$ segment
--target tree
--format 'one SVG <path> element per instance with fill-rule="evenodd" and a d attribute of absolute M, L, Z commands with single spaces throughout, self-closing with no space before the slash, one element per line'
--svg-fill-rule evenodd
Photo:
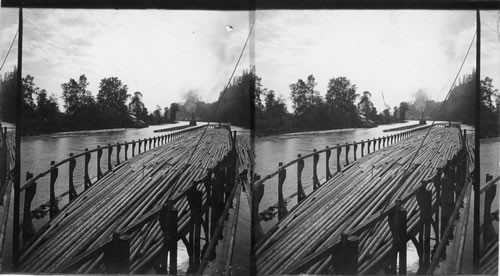
<path fill-rule="evenodd" d="M 308 111 L 315 105 L 321 104 L 323 99 L 319 96 L 319 92 L 314 90 L 315 86 L 317 84 L 313 75 L 309 75 L 306 83 L 302 79 L 298 79 L 297 83 L 290 84 L 291 96 L 292 101 L 295 114 L 300 116 Z"/>
<path fill-rule="evenodd" d="M 99 86 L 99 91 L 97 95 L 97 104 L 100 111 L 100 116 L 106 119 L 103 126 L 113 127 L 126 126 L 131 124 L 128 114 L 128 109 L 126 105 L 126 102 L 130 96 L 127 92 L 128 88 L 126 85 L 122 84 L 121 80 L 115 77 L 111 77 L 102 79 Z"/>
<path fill-rule="evenodd" d="M 364 91 L 358 103 L 358 111 L 363 114 L 365 115 L 365 117 L 371 120 L 374 120 L 377 114 L 376 115 L 376 110 L 372 102 L 371 101 L 371 93 L 368 91 Z"/>
<path fill-rule="evenodd" d="M 132 97 L 130 102 L 128 106 L 130 112 L 135 115 L 138 119 L 142 120 L 146 120 L 147 118 L 148 113 L 147 109 L 142 101 L 142 97 L 143 97 L 142 93 L 138 91 L 136 91 Z"/>
<path fill-rule="evenodd" d="M 57 100 L 54 95 L 48 96 L 46 91 L 45 89 L 41 89 L 37 95 L 37 111 L 38 115 L 44 124 L 46 125 L 48 124 L 55 119 L 59 112 L 59 108 L 58 105 Z"/>
<path fill-rule="evenodd" d="M 170 106 L 170 121 L 174 122 L 176 119 L 176 114 L 179 110 L 179 104 L 177 103 L 172 103 Z"/>
<path fill-rule="evenodd" d="M 485 77 L 485 79 L 481 81 L 481 102 L 482 106 L 490 111 L 494 111 L 493 101 L 493 97 L 494 98 L 498 97 L 498 90 L 493 87 L 492 83 L 492 79 L 488 77 Z"/>
<path fill-rule="evenodd" d="M 71 78 L 69 82 L 61 85 L 63 91 L 62 96 L 65 104 L 64 106 L 66 109 L 66 113 L 71 115 L 81 110 L 89 105 L 94 103 L 95 101 L 89 90 L 87 90 L 88 82 L 86 77 L 83 73 L 79 78 L 78 82 Z"/>
<path fill-rule="evenodd" d="M 111 77 L 102 79 L 99 88 L 99 92 L 97 96 L 97 102 L 99 106 L 105 109 L 111 109 L 122 112 L 128 110 L 125 104 L 129 97 L 127 85 L 123 85 L 121 81 L 116 77 Z"/>
<path fill-rule="evenodd" d="M 24 78 L 22 78 L 23 93 L 24 105 L 24 109 L 23 114 L 29 116 L 33 116 L 36 110 L 36 106 L 34 98 L 40 89 L 34 84 L 34 77 L 30 75 L 28 75 Z"/>
<path fill-rule="evenodd" d="M 325 97 L 327 106 L 329 107 L 330 112 L 335 120 L 335 125 L 342 127 L 354 125 L 358 120 L 357 111 L 356 107 L 354 103 L 357 97 L 359 96 L 356 92 L 356 85 L 352 84 L 346 77 L 339 77 L 337 78 L 333 78 L 329 80 L 326 96 Z"/>
<path fill-rule="evenodd" d="M 16 113 L 17 107 L 16 109 L 17 87 L 17 74 L 18 72 L 16 67 L 14 67 L 13 71 L 8 71 L 4 73 L 4 77 L 0 76 L 0 119 L 4 121 L 10 122 L 14 122 L 16 119 Z"/>

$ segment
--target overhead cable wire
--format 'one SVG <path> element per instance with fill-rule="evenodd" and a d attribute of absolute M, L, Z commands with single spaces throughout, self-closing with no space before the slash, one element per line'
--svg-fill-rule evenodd
<path fill-rule="evenodd" d="M 10 46 L 4 59 L 1 66 L 0 67 L 0 71 L 2 70 L 7 59 L 9 55 L 13 45 L 17 37 L 18 33 L 19 30 L 17 30 L 13 39 Z"/>

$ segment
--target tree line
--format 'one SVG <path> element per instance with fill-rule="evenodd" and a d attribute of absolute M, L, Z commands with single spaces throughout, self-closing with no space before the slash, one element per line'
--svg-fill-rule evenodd
<path fill-rule="evenodd" d="M 30 133 L 85 129 L 124 127 L 135 127 L 134 122 L 139 120 L 147 124 L 159 124 L 182 120 L 189 120 L 194 116 L 197 120 L 227 123 L 253 129 L 258 136 L 285 132 L 358 127 L 367 127 L 404 121 L 408 119 L 420 119 L 422 115 L 429 120 L 459 121 L 463 123 L 473 125 L 475 121 L 475 91 L 475 72 L 464 75 L 452 90 L 446 103 L 433 101 L 423 90 L 416 91 L 414 101 L 403 102 L 391 108 L 387 106 L 379 112 L 371 100 L 372 95 L 368 90 L 358 94 L 356 85 L 344 76 L 330 78 L 323 96 L 317 89 L 317 82 L 312 74 L 305 79 L 299 79 L 289 85 L 289 98 L 292 104 L 292 111 L 288 111 L 285 98 L 274 91 L 263 87 L 261 78 L 256 73 L 255 67 L 251 67 L 234 78 L 226 90 L 220 91 L 217 101 L 209 103 L 202 101 L 194 90 L 187 91 L 183 103 L 173 103 L 168 107 L 162 108 L 158 106 L 151 112 L 144 106 L 142 93 L 137 91 L 130 95 L 127 86 L 115 77 L 105 78 L 101 80 L 96 98 L 87 88 L 89 83 L 85 75 L 62 84 L 61 88 L 65 111 L 61 112 L 56 98 L 35 85 L 34 77 L 29 75 L 23 78 L 24 99 L 23 128 Z M 498 136 L 499 101 L 498 90 L 493 87 L 491 78 L 486 77 L 481 82 L 481 132 L 487 136 Z M 0 78 L 0 114 L 5 121 L 15 121 L 15 107 L 16 69 Z"/>
<path fill-rule="evenodd" d="M 153 124 L 171 123 L 176 121 L 176 114 L 179 110 L 179 103 L 172 103 L 169 108 L 158 107 L 150 114 L 142 101 L 143 94 L 139 91 L 129 94 L 128 86 L 115 76 L 101 79 L 96 97 L 88 89 L 89 82 L 84 74 L 77 79 L 71 78 L 68 82 L 61 84 L 62 98 L 65 110 L 62 112 L 56 97 L 36 85 L 34 76 L 28 75 L 22 78 L 23 98 L 24 103 L 22 112 L 23 120 L 23 134 L 28 135 L 61 131 L 132 127 L 141 127 Z M 4 121 L 15 122 L 15 109 L 17 85 L 16 80 L 17 68 L 10 72 L 5 73 L 3 78 L 0 78 L 0 115 Z"/>

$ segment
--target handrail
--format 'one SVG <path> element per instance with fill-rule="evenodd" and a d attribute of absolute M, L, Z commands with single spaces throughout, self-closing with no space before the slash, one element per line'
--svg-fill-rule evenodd
<path fill-rule="evenodd" d="M 487 189 L 494 185 L 500 180 L 500 176 L 497 176 L 496 178 L 489 181 L 482 187 L 481 186 L 480 193 L 484 193 Z"/>
<path fill-rule="evenodd" d="M 226 217 L 227 210 L 234 196 L 234 192 L 238 184 L 229 184 L 235 181 L 230 177 L 224 176 L 221 180 L 229 182 L 219 183 L 212 182 L 212 177 L 217 177 L 217 171 L 224 171 L 227 167 L 236 166 L 230 162 L 236 162 L 236 133 L 234 133 L 234 138 L 232 138 L 230 128 L 229 133 L 232 146 L 230 151 L 212 168 L 208 169 L 208 172 L 203 176 L 192 181 L 192 186 L 185 190 L 175 195 L 162 206 L 158 205 L 131 224 L 115 231 L 112 238 L 108 238 L 106 241 L 82 254 L 75 257 L 73 261 L 63 268 L 61 272 L 70 272 L 77 267 L 82 265 L 90 260 L 95 258 L 104 252 L 105 256 L 108 247 L 113 247 L 113 243 L 117 240 L 122 239 L 127 239 L 127 236 L 157 218 L 162 229 L 164 242 L 168 243 L 170 248 L 162 247 L 164 251 L 171 252 L 169 256 L 171 265 L 176 263 L 176 259 L 177 253 L 172 253 L 171 250 L 176 250 L 176 245 L 170 244 L 170 240 L 174 238 L 176 243 L 184 231 L 183 229 L 178 233 L 172 235 L 173 229 L 166 229 L 163 227 L 171 227 L 178 231 L 177 226 L 177 215 L 175 215 L 174 221 L 169 221 L 168 217 L 164 222 L 168 225 L 163 224 L 160 218 L 164 213 L 175 210 L 174 205 L 183 199 L 187 199 L 189 192 L 196 192 L 198 185 L 204 185 L 205 188 L 212 189 L 212 195 L 217 192 L 210 186 L 215 185 L 225 185 L 224 189 L 231 186 L 232 190 L 230 197 L 225 199 L 225 209 L 218 221 Z M 190 210 L 192 221 L 194 212 L 200 216 L 207 215 L 208 210 L 205 210 L 206 206 L 200 205 L 197 212 Z M 210 232 L 205 234 L 205 238 L 219 237 L 217 233 Z M 215 208 L 208 198 L 205 204 L 210 208 Z M 169 274 L 176 274 L 176 267 L 170 267 Z M 196 258 L 196 256 L 192 257 L 190 253 L 190 270 L 191 268 L 191 258 Z M 205 255 L 210 254 L 208 249 Z M 128 260 L 128 256 L 122 257 Z M 107 266 L 105 271 L 109 272 Z M 193 260 L 196 266 L 197 261 Z M 116 271 L 111 271 L 111 273 L 116 273 Z M 195 266 L 193 271 L 198 268 Z M 197 224 L 194 220 L 192 223 Z M 118 271 L 121 272 L 129 272 L 127 271 Z M 191 226 L 196 228 L 196 225 Z"/>
<path fill-rule="evenodd" d="M 26 190 L 28 188 L 39 179 L 44 176 L 48 175 L 51 171 L 69 162 L 70 161 L 83 156 L 90 153 L 101 151 L 106 149 L 113 148 L 120 146 L 131 145 L 141 142 L 145 141 L 149 141 L 153 139 L 159 139 L 164 138 L 168 136 L 177 135 L 186 132 L 195 130 L 205 126 L 203 124 L 202 126 L 198 126 L 190 128 L 180 130 L 176 131 L 166 134 L 158 136 L 148 137 L 150 138 L 138 139 L 137 141 L 133 140 L 129 142 L 126 142 L 114 144 L 109 144 L 105 146 L 98 146 L 96 148 L 89 150 L 87 149 L 83 152 L 74 155 L 56 163 L 51 165 L 45 172 L 41 173 L 27 181 L 20 189 L 20 191 Z"/>
<path fill-rule="evenodd" d="M 253 185 L 257 185 L 261 184 L 275 176 L 279 174 L 279 170 L 280 171 L 289 167 L 297 163 L 302 160 L 304 160 L 318 154 L 325 152 L 348 147 L 356 145 L 364 145 L 366 144 L 372 146 L 368 143 L 374 142 L 386 140 L 392 138 L 398 137 L 402 137 L 402 139 L 408 138 L 411 133 L 425 129 L 429 127 L 441 125 L 446 125 L 442 123 L 438 123 L 440 124 L 428 125 L 424 127 L 417 128 L 397 133 L 390 135 L 380 137 L 366 140 L 366 141 L 362 140 L 358 142 L 355 141 L 351 143 L 342 144 L 338 144 L 332 147 L 326 146 L 326 148 L 318 150 L 314 152 L 306 154 L 278 167 L 276 171 L 267 175 L 254 183 Z M 375 143 L 373 146 L 375 147 Z"/>
<path fill-rule="evenodd" d="M 404 214 L 403 218 L 397 219 L 393 223 L 397 223 L 402 219 L 405 226 L 408 218 L 405 209 L 401 209 L 403 204 L 415 197 L 420 208 L 427 208 L 428 211 L 420 210 L 420 221 L 416 227 L 428 227 L 425 231 L 425 235 L 421 234 L 424 228 L 416 232 L 420 235 L 420 246 L 424 246 L 428 250 L 424 258 L 422 270 L 424 272 L 428 270 L 431 264 L 430 253 L 430 235 L 428 231 L 433 228 L 438 238 L 444 231 L 439 234 L 439 226 L 431 225 L 430 221 L 439 219 L 439 208 L 445 208 L 437 200 L 445 200 L 439 195 L 441 185 L 449 185 L 442 182 L 442 176 L 457 182 L 457 188 L 463 189 L 467 188 L 459 185 L 461 177 L 467 178 L 467 173 L 457 175 L 459 177 L 451 177 L 455 170 L 458 174 L 462 169 L 467 169 L 466 164 L 466 149 L 462 142 L 462 148 L 450 159 L 446 163 L 442 168 L 438 168 L 435 174 L 420 181 L 420 185 L 416 185 L 413 189 L 407 192 L 390 204 L 383 210 L 371 216 L 364 222 L 350 229 L 346 229 L 336 238 L 334 243 L 297 262 L 286 272 L 291 274 L 302 273 L 307 268 L 331 255 L 335 252 L 342 254 L 346 238 L 340 239 L 340 236 L 347 237 L 359 237 L 363 233 L 384 219 L 388 219 L 391 214 Z M 391 248 L 395 247 L 396 252 L 405 248 L 409 238 L 406 228 L 403 232 L 397 227 L 390 226 L 393 238 L 393 244 Z M 288 164 L 292 164 L 308 157 L 304 156 L 297 159 L 284 165 L 279 166 L 278 171 L 261 180 L 254 182 L 257 185 L 286 169 Z M 436 202 L 432 202 L 432 194 L 427 187 L 428 184 L 434 184 L 434 189 Z M 351 269 L 340 265 L 336 273 L 344 274 Z M 357 272 L 357 261 L 358 255 L 355 254 L 350 261 L 355 264 L 355 268 Z M 500 176 L 490 182 L 483 188 L 486 189 L 500 179 Z M 406 263 L 406 254 L 399 254 L 400 262 Z M 338 260 L 333 259 L 334 267 L 341 260 L 345 260 L 345 256 L 341 256 Z M 441 214 L 441 223 L 444 217 L 447 223 L 449 218 L 453 217 Z M 400 272 L 406 273 L 406 266 L 400 266 Z M 461 206 L 461 202 L 457 201 L 454 205 L 455 209 Z M 456 127 L 456 125 L 441 124 L 439 126 L 450 127 Z M 306 156 L 311 157 L 319 152 L 315 152 Z M 392 261 L 394 264 L 394 274 L 396 261 Z M 455 192 L 454 189 L 445 193 Z M 443 223 L 443 227 L 450 226 Z M 395 254 L 390 258 L 397 258 Z M 422 200 L 427 200 L 424 204 Z M 328 148 L 322 151 L 330 150 Z M 258 205 L 252 208 L 258 208 Z M 439 242 L 439 238 L 435 240 Z"/>

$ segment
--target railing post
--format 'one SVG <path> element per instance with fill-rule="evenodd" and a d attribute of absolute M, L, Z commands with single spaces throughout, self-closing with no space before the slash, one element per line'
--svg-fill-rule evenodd
<path fill-rule="evenodd" d="M 390 259 L 389 271 L 386 272 L 392 275 L 396 275 L 397 261 L 398 257 L 397 256 L 399 251 L 399 275 L 406 275 L 407 271 L 406 265 L 407 257 L 406 251 L 407 233 L 407 210 L 402 207 L 402 203 L 400 199 L 397 199 L 395 207 L 392 212 L 388 216 L 388 221 L 392 235 L 392 251 Z"/>
<path fill-rule="evenodd" d="M 33 184 L 26 188 L 25 192 L 24 209 L 23 222 L 22 226 L 23 238 L 23 243 L 25 244 L 34 236 L 36 232 L 32 221 L 31 208 L 31 204 L 36 192 L 36 181 Z M 26 172 L 26 179 L 27 181 L 33 178 L 33 174 L 29 172 Z"/>
<path fill-rule="evenodd" d="M 129 146 L 128 142 L 125 142 L 124 145 L 125 149 L 124 150 L 124 158 L 126 162 L 128 159 L 128 150 Z"/>
<path fill-rule="evenodd" d="M 148 142 L 146 138 L 144 138 L 144 147 L 143 152 L 146 152 L 147 150 L 147 142 Z"/>
<path fill-rule="evenodd" d="M 167 203 L 160 213 L 158 218 L 163 235 L 163 246 L 161 254 L 161 265 L 162 271 L 166 271 L 167 265 L 168 263 L 168 275 L 177 275 L 177 256 L 178 226 L 178 210 L 172 205 L 174 205 L 172 201 L 167 201 Z"/>
<path fill-rule="evenodd" d="M 357 159 L 357 155 L 356 157 L 357 153 L 357 148 L 358 146 L 356 142 L 354 140 L 353 145 L 353 149 L 354 161 L 358 160 Z"/>
<path fill-rule="evenodd" d="M 196 185 L 193 181 L 193 186 L 189 189 L 191 189 L 187 196 L 188 201 L 190 209 L 190 221 L 191 227 L 189 237 L 189 243 L 191 248 L 190 252 L 191 252 L 189 260 L 189 271 L 197 271 L 199 264 L 200 266 L 201 250 L 200 244 L 201 234 L 202 206 L 202 200 L 203 196 L 201 192 L 196 189 Z"/>
<path fill-rule="evenodd" d="M 259 209 L 260 202 L 262 199 L 264 192 L 264 185 L 261 183 L 257 185 L 252 185 L 252 209 L 251 216 L 252 234 L 254 241 L 250 244 L 256 244 L 264 235 L 262 228 L 260 224 Z M 253 177 L 254 183 L 260 180 L 260 176 L 256 174 Z"/>
<path fill-rule="evenodd" d="M 346 233 L 341 233 L 341 241 L 340 248 L 334 252 L 333 258 L 334 262 L 333 267 L 334 265 L 335 274 L 346 275 L 358 275 L 358 261 L 359 241 L 359 237 L 350 235 L 349 237 Z"/>
<path fill-rule="evenodd" d="M 112 168 L 111 159 L 113 148 L 111 144 L 108 144 L 108 171 L 111 171 Z"/>
<path fill-rule="evenodd" d="M 101 147 L 98 144 L 97 149 L 97 176 L 99 181 L 101 179 L 103 175 L 100 164 L 101 163 L 102 151 Z"/>
<path fill-rule="evenodd" d="M 303 161 L 302 159 L 297 162 L 297 197 L 298 203 L 302 202 L 305 198 L 306 197 L 305 192 L 303 188 L 301 178 L 302 178 L 302 174 L 304 167 L 304 159 Z M 301 154 L 298 154 L 298 158 L 301 158 Z"/>
<path fill-rule="evenodd" d="M 136 156 L 135 155 L 135 147 L 136 145 L 134 140 L 132 140 L 132 157 Z"/>
<path fill-rule="evenodd" d="M 278 220 L 280 221 L 286 216 L 287 212 L 284 199 L 283 192 L 283 186 L 286 176 L 286 169 L 281 169 L 280 167 L 279 171 L 278 184 Z M 279 167 L 283 166 L 283 162 L 279 162 Z"/>
<path fill-rule="evenodd" d="M 350 146 L 347 142 L 346 145 L 346 153 L 345 151 L 346 155 L 345 153 L 346 162 L 346 166 L 349 165 L 349 159 L 348 155 L 349 155 Z"/>
<path fill-rule="evenodd" d="M 117 165 L 121 164 L 120 163 L 120 156 L 121 146 L 119 142 L 117 142 L 117 146 L 116 159 Z"/>
<path fill-rule="evenodd" d="M 367 153 L 370 154 L 370 149 L 371 141 L 369 138 L 367 141 Z"/>
<path fill-rule="evenodd" d="M 454 207 L 454 193 L 455 189 L 452 180 L 450 176 L 449 168 L 446 167 L 443 169 L 444 175 L 441 182 L 441 238 L 443 238 L 444 232 L 447 226 L 450 217 L 453 211 Z"/>
<path fill-rule="evenodd" d="M 364 157 L 364 142 L 365 141 L 361 140 L 361 157 Z"/>
<path fill-rule="evenodd" d="M 497 236 L 495 229 L 492 222 L 493 222 L 491 214 L 491 206 L 495 197 L 497 187 L 495 183 L 485 190 L 484 212 L 483 214 L 484 218 L 483 225 L 483 243 L 485 248 L 489 243 L 489 242 Z M 487 173 L 486 178 L 486 184 L 493 179 L 493 176 Z"/>
<path fill-rule="evenodd" d="M 104 264 L 105 270 L 107 274 L 112 274 L 129 273 L 129 269 L 130 263 L 129 261 L 130 257 L 130 237 L 121 237 L 119 233 L 114 232 L 112 240 L 105 248 L 104 253 Z"/>
<path fill-rule="evenodd" d="M 57 215 L 59 213 L 59 209 L 57 204 L 57 200 L 55 194 L 55 183 L 57 179 L 58 175 L 58 168 L 56 167 L 51 169 L 50 174 L 50 210 L 49 214 L 51 219 Z M 51 167 L 55 165 L 55 161 L 51 161 Z"/>
<path fill-rule="evenodd" d="M 431 256 L 430 245 L 431 224 L 432 216 L 432 193 L 426 189 L 426 183 L 423 181 L 421 186 L 418 190 L 416 194 L 417 202 L 419 206 L 420 214 L 419 222 L 420 226 L 419 237 L 419 245 L 421 253 L 419 263 L 419 272 L 416 274 L 421 274 L 426 272 L 429 268 Z"/>
<path fill-rule="evenodd" d="M 149 150 L 151 150 L 152 146 L 152 138 L 147 139 L 149 140 Z"/>
<path fill-rule="evenodd" d="M 142 139 L 141 141 L 141 139 L 138 139 L 138 154 L 142 153 L 141 152 Z"/>
<path fill-rule="evenodd" d="M 437 249 L 441 236 L 441 231 L 440 229 L 441 225 L 440 221 L 442 209 L 441 204 L 442 206 L 442 199 L 441 195 L 442 179 L 441 181 L 442 175 L 442 169 L 438 167 L 437 172 L 437 173 L 433 181 L 434 186 L 436 193 L 436 204 L 435 202 L 436 211 L 434 212 L 435 232 L 434 239 L 435 237 L 435 249 Z"/>
<path fill-rule="evenodd" d="M 331 174 L 329 165 L 330 163 L 331 151 L 327 145 L 326 148 L 325 162 L 326 180 L 329 180 L 331 178 Z"/>
<path fill-rule="evenodd" d="M 86 190 L 91 187 L 92 184 L 90 179 L 89 172 L 89 163 L 91 158 L 91 154 L 88 152 L 88 148 L 85 149 L 84 172 L 84 186 L 85 190 Z"/>
<path fill-rule="evenodd" d="M 75 158 L 71 158 L 73 157 L 73 153 L 70 153 L 69 155 L 71 159 L 70 158 L 68 166 L 69 169 L 68 173 L 68 177 L 69 183 L 68 181 L 69 189 L 69 200 L 70 202 L 74 200 L 78 195 L 75 188 L 74 183 L 73 177 L 74 173 L 74 170 L 76 166 L 76 162 Z"/>
<path fill-rule="evenodd" d="M 340 159 L 341 151 L 342 151 L 340 146 L 341 145 L 337 144 L 337 172 L 340 172 L 341 170 Z"/>
<path fill-rule="evenodd" d="M 315 190 L 319 188 L 320 186 L 320 184 L 317 171 L 317 167 L 319 160 L 319 154 L 318 154 L 316 149 L 314 149 L 313 152 L 314 152 L 313 157 L 313 190 Z"/>

